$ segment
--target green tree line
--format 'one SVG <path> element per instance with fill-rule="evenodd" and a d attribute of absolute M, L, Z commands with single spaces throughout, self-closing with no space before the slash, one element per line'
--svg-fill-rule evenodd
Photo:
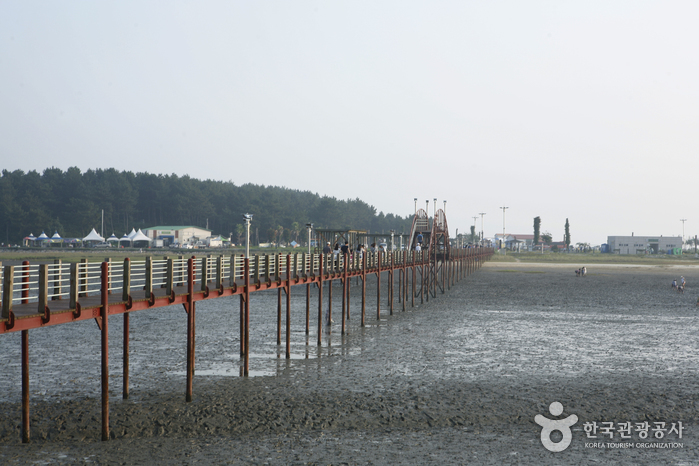
<path fill-rule="evenodd" d="M 118 171 L 112 168 L 82 171 L 75 166 L 64 171 L 57 168 L 47 168 L 40 174 L 36 171 L 3 171 L 0 180 L 0 237 L 7 243 L 20 243 L 22 238 L 33 232 L 37 237 L 43 230 L 49 237 L 56 231 L 63 237 L 85 237 L 93 227 L 100 233 L 103 209 L 105 236 L 115 233 L 117 237 L 136 229 L 162 225 L 191 225 L 208 228 L 225 237 L 232 235 L 235 241 L 241 230 L 243 213 L 254 214 L 252 227 L 261 241 L 273 241 L 278 234 L 285 240 L 302 238 L 306 222 L 320 228 L 364 229 L 379 233 L 393 229 L 399 232 L 408 232 L 413 218 L 386 214 L 359 199 L 340 200 L 308 191 L 294 190 L 282 187 L 247 184 L 239 186 L 229 181 L 200 180 L 184 176 Z"/>

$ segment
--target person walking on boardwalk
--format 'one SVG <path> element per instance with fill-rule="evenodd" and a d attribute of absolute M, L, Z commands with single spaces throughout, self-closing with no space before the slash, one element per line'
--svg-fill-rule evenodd
<path fill-rule="evenodd" d="M 323 254 L 330 254 L 332 251 L 330 246 L 330 242 L 327 242 L 323 249 Z"/>
<path fill-rule="evenodd" d="M 341 250 L 342 254 L 346 255 L 349 254 L 349 243 L 347 240 L 344 245 L 341 248 Z"/>

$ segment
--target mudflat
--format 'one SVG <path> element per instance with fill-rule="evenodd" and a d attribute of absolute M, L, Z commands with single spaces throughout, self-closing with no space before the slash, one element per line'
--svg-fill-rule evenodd
<path fill-rule="evenodd" d="M 31 413 L 32 444 L 20 444 L 20 401 L 19 334 L 0 336 L 0 464 L 191 464 L 549 464 L 613 463 L 622 464 L 698 464 L 699 352 L 699 267 L 588 265 L 587 277 L 576 277 L 572 265 L 526 263 L 487 263 L 482 269 L 457 283 L 446 293 L 402 312 L 398 302 L 389 316 L 382 283 L 381 319 L 377 321 L 375 279 L 368 279 L 367 327 L 359 327 L 360 294 L 353 288 L 348 336 L 339 335 L 340 287 L 334 289 L 333 317 L 336 323 L 322 335 L 322 346 L 316 344 L 317 291 L 312 291 L 311 334 L 305 335 L 305 288 L 292 289 L 292 360 L 284 358 L 284 345 L 276 347 L 277 292 L 254 294 L 251 299 L 251 378 L 239 377 L 238 300 L 212 300 L 197 307 L 197 361 L 193 403 L 184 402 L 186 318 L 181 307 L 131 315 L 131 397 L 121 400 L 121 318 L 110 319 L 110 421 L 113 440 L 100 442 L 99 334 L 93 321 L 30 331 Z M 557 421 L 576 415 L 570 446 L 558 453 L 543 447 L 537 414 Z M 688 283 L 684 294 L 672 290 L 670 283 L 684 275 Z M 562 403 L 563 413 L 557 416 L 548 411 L 552 402 Z M 549 438 L 558 443 L 561 434 L 555 431 Z"/>

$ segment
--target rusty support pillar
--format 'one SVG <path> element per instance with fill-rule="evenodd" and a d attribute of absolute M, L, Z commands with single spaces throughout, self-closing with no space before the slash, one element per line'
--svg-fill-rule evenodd
<path fill-rule="evenodd" d="M 108 276 L 109 266 L 106 261 L 101 264 L 101 352 L 102 350 L 101 361 L 102 403 L 102 441 L 108 441 L 110 436 L 109 425 L 109 365 L 108 352 L 109 348 L 108 343 L 108 317 L 109 313 L 108 288 Z"/>
<path fill-rule="evenodd" d="M 318 309 L 318 328 L 317 343 L 319 347 L 322 343 L 322 324 L 323 318 L 322 314 L 323 300 L 323 276 L 324 272 L 323 267 L 323 261 L 322 259 L 323 255 L 321 253 L 319 263 L 319 277 L 318 286 L 319 290 Z"/>
<path fill-rule="evenodd" d="M 240 357 L 244 356 L 245 352 L 245 298 L 244 294 L 239 294 L 240 316 L 240 336 L 239 340 L 240 342 Z"/>
<path fill-rule="evenodd" d="M 329 274 L 328 287 L 329 285 L 328 294 L 328 320 L 327 325 L 332 321 L 332 303 L 333 279 L 332 266 L 329 270 Z M 323 255 L 326 266 L 329 258 L 331 265 L 334 261 L 331 255 Z M 339 253 L 338 256 L 339 258 Z"/>
<path fill-rule="evenodd" d="M 394 260 L 395 252 L 392 251 L 390 254 L 390 269 L 388 274 L 389 276 L 389 303 L 390 315 L 393 315 L 394 291 L 394 281 L 395 267 Z"/>
<path fill-rule="evenodd" d="M 346 331 L 346 319 L 347 305 L 347 301 L 348 275 L 348 257 L 345 257 L 344 262 L 343 277 L 341 281 L 343 287 L 342 294 L 342 317 L 341 334 L 345 335 Z"/>
<path fill-rule="evenodd" d="M 362 285 L 361 311 L 361 327 L 365 326 L 366 297 L 366 277 L 367 253 L 362 256 L 362 269 L 361 273 Z"/>
<path fill-rule="evenodd" d="M 123 389 L 122 391 L 123 399 L 129 399 L 129 367 L 130 363 L 129 360 L 130 328 L 130 316 L 129 312 L 125 312 L 123 319 Z"/>
<path fill-rule="evenodd" d="M 310 283 L 307 283 L 306 286 L 306 322 L 305 331 L 306 335 L 309 335 L 310 317 L 310 291 L 311 287 Z"/>
<path fill-rule="evenodd" d="M 415 307 L 415 297 L 416 287 L 415 283 L 416 279 L 416 271 L 415 256 L 415 252 L 411 251 L 411 273 L 412 277 L 411 284 L 411 307 Z"/>
<path fill-rule="evenodd" d="M 194 357 L 195 341 L 195 305 L 193 300 L 194 294 L 194 287 L 195 269 L 194 258 L 190 258 L 187 263 L 188 265 L 188 279 L 187 316 L 187 349 L 186 402 L 191 402 L 193 398 Z"/>
<path fill-rule="evenodd" d="M 377 253 L 377 259 L 378 257 L 377 264 L 377 320 L 380 320 L 380 299 L 381 295 L 380 290 L 381 272 L 381 268 L 382 254 L 380 250 Z"/>
<path fill-rule="evenodd" d="M 407 263 L 407 251 L 403 251 L 402 266 L 403 266 L 402 270 L 401 283 L 401 291 L 402 311 L 406 311 L 407 287 L 407 270 L 408 272 Z"/>
<path fill-rule="evenodd" d="M 349 320 L 350 318 L 350 298 L 351 294 L 350 292 L 351 282 L 351 278 L 347 278 L 347 273 L 345 273 L 346 279 L 346 285 L 347 289 L 346 294 L 346 319 Z M 357 254 L 353 258 L 352 263 L 352 267 L 356 270 L 355 265 L 359 259 Z M 349 265 L 345 268 L 349 267 Z"/>
<path fill-rule="evenodd" d="M 421 251 L 421 292 L 420 290 L 421 296 L 421 304 L 423 304 L 425 299 L 425 283 L 427 279 L 425 275 L 425 261 L 424 259 L 425 253 Z"/>
<path fill-rule="evenodd" d="M 291 270 L 291 257 L 288 253 L 287 256 L 286 269 L 287 273 L 285 290 L 286 292 L 286 359 L 290 359 L 290 347 L 291 329 L 290 331 L 291 321 L 290 289 L 292 277 Z"/>
<path fill-rule="evenodd" d="M 30 399 L 29 384 L 29 373 L 28 340 L 28 330 L 21 330 L 21 354 L 22 376 L 22 427 L 21 429 L 22 443 L 30 443 L 30 427 L 29 404 Z"/>
<path fill-rule="evenodd" d="M 281 345 L 281 337 L 282 315 L 282 288 L 277 288 L 277 296 L 278 300 L 277 311 L 277 346 Z"/>
<path fill-rule="evenodd" d="M 244 367 L 244 376 L 249 377 L 249 348 L 250 326 L 250 275 L 249 258 L 244 258 L 244 279 L 245 313 L 244 311 L 245 317 L 245 344 Z"/>

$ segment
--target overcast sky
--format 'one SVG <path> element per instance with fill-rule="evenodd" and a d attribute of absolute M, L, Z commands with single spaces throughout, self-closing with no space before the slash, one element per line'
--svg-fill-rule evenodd
<path fill-rule="evenodd" d="M 450 233 L 467 232 L 482 211 L 486 237 L 502 231 L 505 205 L 507 233 L 533 234 L 533 217 L 542 218 L 542 229 L 562 241 L 566 217 L 570 221 L 572 242 L 604 243 L 608 235 L 681 235 L 685 217 L 685 236 L 699 234 L 699 217 L 692 212 L 699 166 L 699 1 L 340 1 L 68 2 L 0 1 L 0 157 L 2 169 L 43 171 L 47 167 L 109 168 L 288 187 L 343 199 L 360 198 L 385 213 L 413 214 L 415 197 L 420 207 L 446 200 Z"/>

